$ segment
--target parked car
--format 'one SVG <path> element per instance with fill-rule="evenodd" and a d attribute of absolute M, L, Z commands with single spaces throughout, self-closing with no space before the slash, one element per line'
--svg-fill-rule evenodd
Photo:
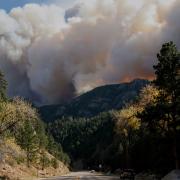
<path fill-rule="evenodd" d="M 134 180 L 135 178 L 135 171 L 132 169 L 125 169 L 125 171 L 124 169 L 120 175 L 120 179 L 123 180 Z"/>
<path fill-rule="evenodd" d="M 91 170 L 90 173 L 95 173 L 95 170 Z"/>

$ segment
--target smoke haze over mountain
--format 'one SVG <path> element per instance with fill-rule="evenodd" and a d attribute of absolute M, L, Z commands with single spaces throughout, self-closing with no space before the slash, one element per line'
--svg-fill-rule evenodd
<path fill-rule="evenodd" d="M 51 5 L 46 5 L 28 4 L 23 7 L 15 8 L 8 13 L 0 9 L 0 68 L 5 74 L 9 84 L 9 96 L 19 95 L 32 100 L 33 102 L 41 104 L 56 103 L 66 100 L 74 96 L 75 94 L 100 85 L 128 81 L 135 78 L 153 78 L 153 71 L 152 66 L 156 60 L 156 55 L 163 43 L 169 41 L 173 41 L 180 47 L 180 25 L 179 21 L 180 15 L 180 0 L 170 0 L 166 1 L 162 0 L 95 0 L 85 0 L 76 2 L 70 9 L 64 9 L 57 4 Z"/>

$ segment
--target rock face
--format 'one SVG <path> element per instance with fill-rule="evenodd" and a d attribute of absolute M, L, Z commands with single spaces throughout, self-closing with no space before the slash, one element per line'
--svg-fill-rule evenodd
<path fill-rule="evenodd" d="M 39 108 L 39 111 L 42 117 L 46 122 L 51 121 L 53 121 L 62 117 L 62 116 L 83 117 L 90 117 L 95 116 L 102 112 L 116 109 L 120 109 L 126 104 L 134 100 L 138 95 L 141 89 L 146 86 L 149 82 L 146 80 L 134 80 L 133 82 L 127 83 L 109 85 L 98 87 L 92 90 L 77 97 L 76 97 L 68 103 L 57 105 L 44 106 Z"/>
<path fill-rule="evenodd" d="M 180 170 L 174 170 L 172 171 L 163 178 L 161 179 L 164 180 L 180 180 Z"/>

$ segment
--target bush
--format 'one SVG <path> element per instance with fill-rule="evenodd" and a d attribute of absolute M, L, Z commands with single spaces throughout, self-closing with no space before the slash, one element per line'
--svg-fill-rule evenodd
<path fill-rule="evenodd" d="M 58 163 L 57 159 L 53 158 L 52 160 L 51 158 L 51 164 L 54 169 L 57 169 L 59 167 L 59 163 Z"/>
<path fill-rule="evenodd" d="M 47 157 L 45 153 L 42 153 L 41 157 L 40 158 L 40 162 L 42 169 L 43 170 L 48 167 L 50 166 L 50 161 L 48 157 Z"/>
<path fill-rule="evenodd" d="M 0 176 L 0 180 L 10 180 L 9 177 L 5 176 Z"/>
<path fill-rule="evenodd" d="M 25 160 L 23 156 L 19 156 L 15 158 L 15 159 L 17 163 L 17 164 L 21 164 L 25 162 Z"/>

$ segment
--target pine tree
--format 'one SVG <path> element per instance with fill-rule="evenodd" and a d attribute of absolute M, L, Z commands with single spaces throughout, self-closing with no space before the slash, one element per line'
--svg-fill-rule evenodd
<path fill-rule="evenodd" d="M 50 161 L 46 154 L 44 150 L 41 152 L 40 161 L 40 162 L 42 170 L 43 170 L 50 165 Z"/>
<path fill-rule="evenodd" d="M 4 75 L 1 71 L 0 73 L 0 101 L 5 101 L 7 97 L 6 96 L 7 85 L 7 81 L 4 79 Z"/>
<path fill-rule="evenodd" d="M 149 125 L 149 127 L 157 129 L 162 135 L 167 137 L 167 138 L 171 139 L 172 145 L 173 154 L 176 168 L 180 168 L 180 163 L 178 155 L 179 155 L 178 144 L 178 139 L 180 136 L 180 118 L 179 114 L 180 104 L 180 51 L 179 53 L 176 46 L 172 41 L 163 45 L 162 48 L 157 56 L 158 64 L 154 66 L 156 77 L 154 84 L 159 90 L 159 94 L 156 101 L 152 106 L 148 105 L 145 109 L 140 115 L 141 119 L 145 120 Z"/>
<path fill-rule="evenodd" d="M 32 125 L 28 120 L 23 127 L 19 129 L 19 133 L 17 137 L 17 142 L 22 148 L 23 149 L 25 150 L 26 154 L 27 166 L 30 167 L 30 162 L 32 162 L 36 156 L 36 154 L 38 150 L 38 139 L 35 131 Z"/>

